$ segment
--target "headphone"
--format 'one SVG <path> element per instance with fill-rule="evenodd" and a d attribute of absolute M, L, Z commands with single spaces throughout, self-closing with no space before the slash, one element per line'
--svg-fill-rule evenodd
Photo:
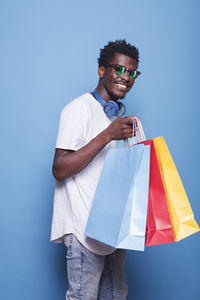
<path fill-rule="evenodd" d="M 103 109 L 105 113 L 108 117 L 115 116 L 121 116 L 125 113 L 126 109 L 124 104 L 120 102 L 108 101 L 108 102 L 104 100 L 101 96 L 97 91 L 96 88 L 92 93 L 97 100 L 98 100 L 103 107 Z"/>

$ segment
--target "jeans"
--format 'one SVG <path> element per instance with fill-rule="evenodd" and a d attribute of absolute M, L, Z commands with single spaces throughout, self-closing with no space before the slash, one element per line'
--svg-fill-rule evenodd
<path fill-rule="evenodd" d="M 68 289 L 66 293 L 66 300 L 97 300 L 98 295 L 100 300 L 126 300 L 128 292 L 125 276 L 124 266 L 125 262 L 125 250 L 117 250 L 112 254 L 105 256 L 95 254 L 83 246 L 76 238 L 74 234 L 70 234 L 65 237 L 64 241 L 67 248 L 67 263 L 68 285 Z"/>

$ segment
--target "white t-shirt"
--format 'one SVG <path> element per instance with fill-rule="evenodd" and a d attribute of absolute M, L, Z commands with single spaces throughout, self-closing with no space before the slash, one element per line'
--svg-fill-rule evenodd
<path fill-rule="evenodd" d="M 79 173 L 61 182 L 56 182 L 54 198 L 54 204 L 51 235 L 51 241 L 58 242 L 62 242 L 64 235 L 73 233 L 84 246 L 93 252 L 100 255 L 106 255 L 113 252 L 114 248 L 96 241 L 85 236 L 84 233 L 91 206 L 107 152 L 111 147 L 115 147 L 115 140 L 106 145 L 88 165 L 88 166 Z M 113 119 L 106 116 L 100 103 L 90 94 L 86 93 L 70 102 L 62 111 L 56 144 L 56 148 L 75 151 L 87 144 L 102 131 L 109 126 Z"/>

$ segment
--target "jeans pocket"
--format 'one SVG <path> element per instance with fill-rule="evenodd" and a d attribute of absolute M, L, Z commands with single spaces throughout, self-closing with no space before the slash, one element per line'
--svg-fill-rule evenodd
<path fill-rule="evenodd" d="M 64 243 L 67 249 L 67 251 L 66 258 L 68 258 L 72 257 L 72 248 L 73 238 L 73 234 L 67 234 L 64 238 Z"/>

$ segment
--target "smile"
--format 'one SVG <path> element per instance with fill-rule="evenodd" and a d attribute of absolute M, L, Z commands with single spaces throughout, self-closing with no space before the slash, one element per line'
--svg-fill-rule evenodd
<path fill-rule="evenodd" d="M 122 89 L 125 90 L 130 88 L 126 85 L 122 83 L 119 83 L 115 84 L 119 87 L 121 88 L 119 89 Z"/>

